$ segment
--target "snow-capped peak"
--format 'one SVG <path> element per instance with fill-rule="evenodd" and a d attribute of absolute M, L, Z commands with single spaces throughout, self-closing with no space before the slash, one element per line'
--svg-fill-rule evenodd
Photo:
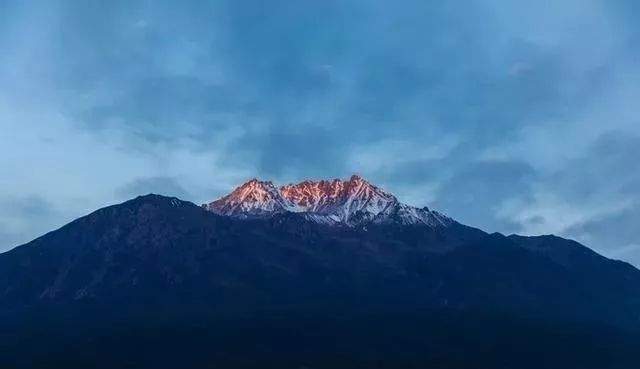
<path fill-rule="evenodd" d="M 369 223 L 423 224 L 431 226 L 446 226 L 454 222 L 450 218 L 426 208 L 421 209 L 400 203 L 395 196 L 386 192 L 357 175 L 353 175 L 349 180 L 335 180 L 305 181 L 276 188 L 271 182 L 265 182 L 254 179 L 242 185 L 230 194 L 211 203 L 203 205 L 206 209 L 219 214 L 239 217 L 264 216 L 286 212 L 302 213 L 307 218 L 321 223 L 355 225 Z"/>
<path fill-rule="evenodd" d="M 306 181 L 296 184 L 287 185 L 280 188 L 283 197 L 303 208 L 305 212 L 329 216 L 338 221 L 348 223 L 356 213 L 363 212 L 376 215 L 399 201 L 394 196 L 380 189 L 358 176 L 354 175 L 349 180 L 343 181 L 336 179 L 329 181 L 325 180 L 317 181 Z"/>
<path fill-rule="evenodd" d="M 229 194 L 213 202 L 203 205 L 206 209 L 221 215 L 240 216 L 257 216 L 295 210 L 296 206 L 288 200 L 284 198 L 276 187 L 269 181 L 261 181 L 256 179 L 252 179 L 239 187 Z"/>

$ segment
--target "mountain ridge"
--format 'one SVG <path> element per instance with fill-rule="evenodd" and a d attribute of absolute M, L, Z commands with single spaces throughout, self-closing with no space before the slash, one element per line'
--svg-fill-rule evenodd
<path fill-rule="evenodd" d="M 285 212 L 302 213 L 311 221 L 328 224 L 363 225 L 369 223 L 382 223 L 397 222 L 403 224 L 422 224 L 435 227 L 440 226 L 445 227 L 451 225 L 454 220 L 436 211 L 431 210 L 426 207 L 420 208 L 401 203 L 395 196 L 374 185 L 357 175 L 353 175 L 347 180 L 338 179 L 313 181 L 307 180 L 294 184 L 289 184 L 277 187 L 270 181 L 261 181 L 254 178 L 237 187 L 229 194 L 207 204 L 202 204 L 203 208 L 218 214 L 243 218 L 250 217 L 266 217 Z"/>
<path fill-rule="evenodd" d="M 184 367 L 184 357 L 191 358 L 187 367 L 206 367 L 205 363 L 217 363 L 219 367 L 266 367 L 246 357 L 274 360 L 271 367 L 374 367 L 395 368 L 411 354 L 416 367 L 470 368 L 479 366 L 485 368 L 554 368 L 560 358 L 564 368 L 595 369 L 609 368 L 632 369 L 640 330 L 640 271 L 627 263 L 610 260 L 575 242 L 551 236 L 525 237 L 489 233 L 455 222 L 446 227 L 390 222 L 354 226 L 316 222 L 303 213 L 283 212 L 264 217 L 240 217 L 219 215 L 195 204 L 170 197 L 147 195 L 97 210 L 39 238 L 0 255 L 0 335 L 6 338 L 0 349 L 0 364 L 3 368 L 86 367 L 93 363 L 104 363 L 103 367 L 131 367 L 131 357 L 136 357 L 148 367 Z M 558 346 L 552 360 L 541 354 Z M 82 356 L 68 355 L 69 347 L 77 348 Z M 460 352 L 471 353 L 472 357 L 459 362 Z M 591 360 L 580 360 L 588 346 Z M 320 364 L 326 356 L 338 360 L 332 363 Z M 297 352 L 295 365 L 290 363 L 292 349 Z M 342 339 L 338 348 L 334 343 L 336 337 L 355 337 Z M 521 355 L 504 356 L 515 348 Z M 37 364 L 29 365 L 30 358 L 39 358 Z"/>
<path fill-rule="evenodd" d="M 316 301 L 343 289 L 344 296 L 382 302 L 379 293 L 420 305 L 466 308 L 474 306 L 529 306 L 526 310 L 547 309 L 548 298 L 558 299 L 556 308 L 570 314 L 596 319 L 608 309 L 610 301 L 621 300 L 616 308 L 627 312 L 611 319 L 638 322 L 640 318 L 631 308 L 640 305 L 640 271 L 626 263 L 610 260 L 573 241 L 548 236 L 534 239 L 490 234 L 455 222 L 448 227 L 431 227 L 418 224 L 372 223 L 364 227 L 337 227 L 310 220 L 301 213 L 285 212 L 268 217 L 240 218 L 215 214 L 187 201 L 156 195 L 147 195 L 95 211 L 33 241 L 0 255 L 0 296 L 3 303 L 36 304 L 48 301 L 101 301 L 115 297 L 135 300 L 145 297 L 162 300 L 168 292 L 197 291 L 192 297 L 210 301 L 209 291 L 220 291 L 273 278 L 288 286 L 274 289 L 275 302 L 284 297 L 278 290 L 289 291 L 288 301 L 301 286 L 289 279 L 301 272 L 298 278 L 315 280 L 316 287 L 307 286 L 298 292 Z M 591 297 L 589 309 L 572 310 L 573 300 L 600 294 L 611 296 L 606 299 Z M 233 297 L 257 298 L 242 288 Z M 348 282 L 349 277 L 364 281 L 367 288 Z M 340 275 L 348 278 L 342 282 L 326 282 Z M 315 298 L 307 295 L 306 288 L 317 291 Z M 565 288 L 562 298 L 554 291 Z M 255 276 L 248 281 L 245 272 Z M 302 276 L 311 271 L 313 276 Z"/>

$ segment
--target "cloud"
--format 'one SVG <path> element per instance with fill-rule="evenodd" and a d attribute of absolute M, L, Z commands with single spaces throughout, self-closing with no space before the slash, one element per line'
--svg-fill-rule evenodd
<path fill-rule="evenodd" d="M 127 199 L 151 193 L 160 194 L 166 196 L 172 196 L 187 200 L 193 196 L 180 185 L 178 180 L 176 178 L 168 177 L 149 177 L 147 178 L 138 178 L 120 187 L 116 191 L 116 195 L 124 199 Z"/>
<path fill-rule="evenodd" d="M 640 238 L 640 231 L 638 231 L 637 225 L 640 220 L 640 211 L 636 202 L 629 208 L 608 214 L 603 214 L 574 225 L 568 229 L 566 233 L 588 244 L 595 245 L 600 250 L 604 250 L 609 253 L 612 257 L 629 261 L 637 265 L 640 264 L 640 245 L 637 243 Z"/>
<path fill-rule="evenodd" d="M 309 2 L 224 0 L 213 2 L 186 1 L 178 3 L 137 1 L 95 2 L 2 2 L 0 14 L 0 83 L 11 88 L 0 91 L 0 191 L 18 199 L 37 194 L 67 219 L 145 191 L 172 194 L 198 203 L 213 199 L 254 175 L 283 183 L 309 177 L 344 177 L 356 172 L 395 192 L 402 200 L 443 210 L 453 217 L 490 231 L 562 234 L 578 238 L 607 255 L 640 241 L 632 234 L 620 239 L 606 238 L 602 221 L 629 213 L 640 195 L 633 169 L 640 133 L 639 116 L 634 107 L 640 92 L 640 69 L 637 64 L 640 27 L 632 16 L 638 4 L 630 1 L 564 0 L 543 7 L 522 1 L 407 1 L 400 4 L 361 0 Z M 611 222 L 612 233 L 625 234 L 626 222 Z M 633 260 L 639 252 L 630 246 L 623 257 Z M 57 225 L 55 212 L 42 215 Z"/>
<path fill-rule="evenodd" d="M 442 183 L 436 196 L 438 202 L 434 205 L 450 214 L 461 214 L 460 221 L 485 229 L 497 228 L 504 232 L 519 232 L 523 230 L 521 225 L 511 218 L 502 216 L 501 209 L 513 201 L 518 201 L 521 206 L 526 206 L 532 202 L 533 193 L 532 182 L 536 176 L 535 171 L 525 163 L 502 161 L 479 161 L 470 163 L 464 168 L 460 168 L 448 179 Z"/>
<path fill-rule="evenodd" d="M 62 217 L 59 212 L 53 205 L 43 198 L 36 195 L 30 195 L 21 197 L 10 197 L 6 196 L 0 197 L 0 207 L 3 211 L 0 214 L 0 251 L 4 251 L 32 239 L 34 234 L 42 234 L 51 230 L 57 223 L 56 218 Z"/>

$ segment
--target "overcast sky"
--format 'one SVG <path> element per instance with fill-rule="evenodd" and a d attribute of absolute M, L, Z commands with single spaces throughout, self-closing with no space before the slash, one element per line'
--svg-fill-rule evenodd
<path fill-rule="evenodd" d="M 580 0 L 533 1 L 495 0 L 473 1 L 276 0 L 264 1 L 0 1 L 0 250 L 6 250 L 98 208 L 151 192 L 175 196 L 198 203 L 211 200 L 253 176 L 283 183 L 309 178 L 347 177 L 354 172 L 391 191 L 407 203 L 441 210 L 459 221 L 492 232 L 560 235 L 577 239 L 605 255 L 640 265 L 640 159 L 640 1 Z"/>

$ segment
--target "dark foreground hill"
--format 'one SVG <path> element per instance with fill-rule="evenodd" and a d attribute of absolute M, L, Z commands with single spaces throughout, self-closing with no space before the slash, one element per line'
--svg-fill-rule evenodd
<path fill-rule="evenodd" d="M 493 235 L 453 222 L 445 227 L 386 222 L 354 226 L 329 225 L 313 221 L 300 214 L 286 212 L 266 218 L 242 219 L 217 215 L 191 203 L 153 194 L 100 210 L 0 256 L 0 367 L 206 368 L 210 367 L 339 368 L 637 368 L 640 364 L 638 332 L 640 325 L 640 271 L 625 263 L 608 259 L 577 243 L 552 236 L 528 237 Z"/>

